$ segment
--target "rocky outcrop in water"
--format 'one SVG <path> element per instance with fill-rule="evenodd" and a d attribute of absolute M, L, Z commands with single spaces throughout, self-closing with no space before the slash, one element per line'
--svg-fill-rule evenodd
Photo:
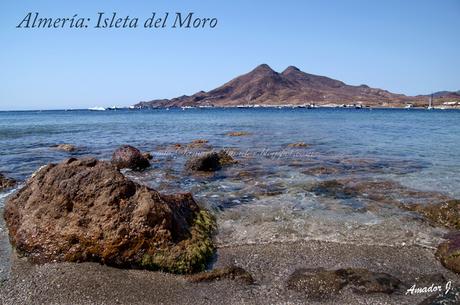
<path fill-rule="evenodd" d="M 77 150 L 77 147 L 75 145 L 69 144 L 59 144 L 52 147 L 54 148 L 61 151 L 69 152 L 73 152 Z"/>
<path fill-rule="evenodd" d="M 246 136 L 250 135 L 250 133 L 245 131 L 235 131 L 233 132 L 229 132 L 225 135 L 232 137 L 237 137 Z"/>
<path fill-rule="evenodd" d="M 5 177 L 4 175 L 0 173 L 0 191 L 2 191 L 11 188 L 15 186 L 17 182 L 14 179 Z"/>
<path fill-rule="evenodd" d="M 310 144 L 307 144 L 303 142 L 294 142 L 296 143 L 291 143 L 286 146 L 289 148 L 306 148 L 310 146 Z"/>
<path fill-rule="evenodd" d="M 40 169 L 27 181 L 26 185 L 7 200 L 4 215 L 9 231 L 11 242 L 18 252 L 39 263 L 57 261 L 81 262 L 90 261 L 121 267 L 161 270 L 177 273 L 188 273 L 203 270 L 206 262 L 213 252 L 211 234 L 214 228 L 214 220 L 209 213 L 198 206 L 190 194 L 163 195 L 152 189 L 132 182 L 122 175 L 111 163 L 92 159 L 78 159 L 72 158 L 60 164 L 50 164 Z"/>
<path fill-rule="evenodd" d="M 373 272 L 366 269 L 358 268 L 352 268 L 333 270 L 328 270 L 321 268 L 315 268 L 313 269 L 298 269 L 288 278 L 287 285 L 288 289 L 303 292 L 309 297 L 314 298 L 319 298 L 331 296 L 338 293 L 343 287 L 348 287 L 356 293 L 364 294 L 377 293 L 383 293 L 390 294 L 398 290 L 402 284 L 400 280 L 386 273 Z"/>
<path fill-rule="evenodd" d="M 123 145 L 114 151 L 111 162 L 119 169 L 128 168 L 134 170 L 142 170 L 150 166 L 150 163 L 147 155 L 142 154 L 138 149 L 132 146 L 128 145 Z"/>
<path fill-rule="evenodd" d="M 194 171 L 211 172 L 219 170 L 224 166 L 226 166 L 237 163 L 226 151 L 222 150 L 221 151 L 208 153 L 201 156 L 193 157 L 187 161 L 185 166 L 188 171 Z"/>

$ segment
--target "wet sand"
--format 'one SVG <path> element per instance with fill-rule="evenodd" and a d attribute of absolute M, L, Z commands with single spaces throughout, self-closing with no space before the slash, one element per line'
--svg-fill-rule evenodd
<path fill-rule="evenodd" d="M 286 279 L 298 268 L 312 268 L 323 267 L 329 269 L 353 267 L 367 268 L 372 271 L 388 273 L 398 278 L 408 287 L 416 283 L 417 278 L 428 279 L 434 274 L 441 274 L 445 279 L 453 281 L 453 287 L 460 285 L 460 276 L 448 271 L 435 259 L 433 250 L 416 246 L 394 247 L 343 244 L 317 241 L 305 241 L 294 243 L 277 243 L 261 245 L 245 245 L 219 248 L 213 268 L 235 265 L 242 267 L 251 273 L 255 280 L 255 284 L 251 285 L 235 280 L 228 279 L 204 283 L 191 283 L 183 276 L 140 270 L 122 270 L 94 263 L 62 263 L 38 265 L 32 265 L 25 259 L 12 255 L 10 277 L 0 285 L 0 304 L 9 304 L 417 304 L 430 294 L 405 295 L 405 287 L 398 292 L 388 295 L 380 293 L 365 295 L 357 294 L 346 288 L 342 289 L 338 294 L 321 300 L 307 299 L 306 294 L 286 289 Z M 435 283 L 442 286 L 447 283 Z"/>

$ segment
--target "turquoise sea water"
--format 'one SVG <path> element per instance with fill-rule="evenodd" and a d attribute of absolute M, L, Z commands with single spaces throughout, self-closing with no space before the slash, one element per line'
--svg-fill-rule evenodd
<path fill-rule="evenodd" d="M 434 229 L 397 208 L 375 208 L 372 202 L 354 198 L 331 198 L 308 192 L 309 186 L 322 180 L 339 179 L 375 180 L 380 179 L 399 182 L 404 186 L 423 191 L 435 191 L 451 197 L 460 197 L 460 159 L 458 151 L 460 144 L 460 111 L 365 109 L 260 109 L 186 109 L 94 112 L 86 111 L 54 111 L 0 112 L 0 172 L 22 182 L 40 166 L 74 156 L 94 156 L 101 159 L 109 159 L 114 149 L 123 144 L 130 144 L 153 154 L 155 160 L 151 169 L 140 173 L 126 172 L 132 179 L 164 192 L 191 191 L 199 203 L 213 210 L 219 220 L 219 232 L 216 238 L 219 244 L 259 243 L 283 240 L 320 239 L 337 241 L 390 244 L 417 243 L 432 247 L 443 234 L 443 229 Z M 198 177 L 184 173 L 183 166 L 189 152 L 171 149 L 175 143 L 185 144 L 197 139 L 206 139 L 213 149 L 231 149 L 240 163 L 210 177 Z M 313 166 L 332 167 L 339 164 L 347 169 L 339 173 L 333 172 L 324 175 L 307 172 Z M 62 143 L 71 143 L 80 149 L 70 154 L 50 147 Z M 231 137 L 225 134 L 233 131 L 247 131 L 249 136 Z M 289 148 L 288 143 L 305 142 L 309 147 Z M 0 208 L 6 195 L 0 194 Z"/>

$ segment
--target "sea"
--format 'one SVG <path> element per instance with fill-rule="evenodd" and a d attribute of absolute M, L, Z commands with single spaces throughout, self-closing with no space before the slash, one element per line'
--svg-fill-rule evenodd
<path fill-rule="evenodd" d="M 120 145 L 129 144 L 153 155 L 152 167 L 142 172 L 122 171 L 131 179 L 164 193 L 191 192 L 198 203 L 215 213 L 218 223 L 218 231 L 215 237 L 217 245 L 222 247 L 245 244 L 258 244 L 304 240 L 320 240 L 334 242 L 396 246 L 414 244 L 434 249 L 446 230 L 428 224 L 423 218 L 392 203 L 396 202 L 404 204 L 419 200 L 424 204 L 436 203 L 437 195 L 460 198 L 460 110 L 388 109 L 338 109 L 334 108 L 300 109 L 233 108 L 229 109 L 175 109 L 92 111 L 85 110 L 0 112 L 0 172 L 21 182 L 16 189 L 0 193 L 0 214 L 8 195 L 22 187 L 29 176 L 40 167 L 49 163 L 56 163 L 71 157 L 93 157 L 109 161 L 113 152 Z M 185 163 L 190 157 L 212 150 L 225 150 L 239 162 L 212 174 L 202 175 L 191 173 L 185 170 Z M 349 183 L 372 182 L 383 186 L 360 194 L 329 189 L 320 183 L 326 181 L 345 181 Z M 75 145 L 78 149 L 71 153 L 58 150 L 54 146 L 63 143 Z M 209 141 L 201 145 L 188 145 L 198 139 Z M 6 234 L 7 230 L 2 219 L 0 223 L 0 233 Z M 7 252 L 7 242 L 2 242 L 0 252 Z M 229 136 L 230 132 L 243 132 L 242 136 Z M 374 190 L 381 195 L 376 199 L 373 195 Z"/>

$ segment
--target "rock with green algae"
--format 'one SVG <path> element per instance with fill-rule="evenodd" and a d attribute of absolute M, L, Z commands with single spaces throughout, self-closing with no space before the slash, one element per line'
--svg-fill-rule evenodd
<path fill-rule="evenodd" d="M 163 270 L 174 273 L 183 274 L 202 271 L 206 268 L 206 264 L 214 252 L 214 248 L 211 236 L 216 227 L 214 218 L 208 211 L 202 210 L 197 214 L 191 227 L 189 240 L 183 242 L 168 249 L 156 251 L 156 250 L 146 252 L 143 256 L 141 262 L 141 267 L 152 270 Z"/>
<path fill-rule="evenodd" d="M 190 273 L 203 270 L 214 252 L 212 233 L 215 228 L 215 221 L 211 214 L 198 206 L 190 194 L 163 195 L 154 190 L 136 183 L 123 176 L 117 168 L 109 162 L 99 161 L 95 159 L 79 159 L 71 158 L 59 164 L 51 164 L 41 168 L 28 180 L 25 186 L 10 197 L 6 202 L 4 215 L 9 231 L 11 241 L 19 253 L 38 263 L 67 261 L 74 262 L 94 261 L 113 266 L 131 268 L 140 268 L 178 273 Z"/>
<path fill-rule="evenodd" d="M 460 230 L 460 200 L 453 200 L 444 201 L 436 204 L 420 204 L 410 205 L 406 208 L 419 213 L 429 220 L 435 223 L 446 227 L 451 229 Z"/>
<path fill-rule="evenodd" d="M 452 232 L 446 235 L 446 241 L 440 244 L 437 249 L 436 256 L 440 261 L 444 267 L 460 274 L 460 232 Z"/>

